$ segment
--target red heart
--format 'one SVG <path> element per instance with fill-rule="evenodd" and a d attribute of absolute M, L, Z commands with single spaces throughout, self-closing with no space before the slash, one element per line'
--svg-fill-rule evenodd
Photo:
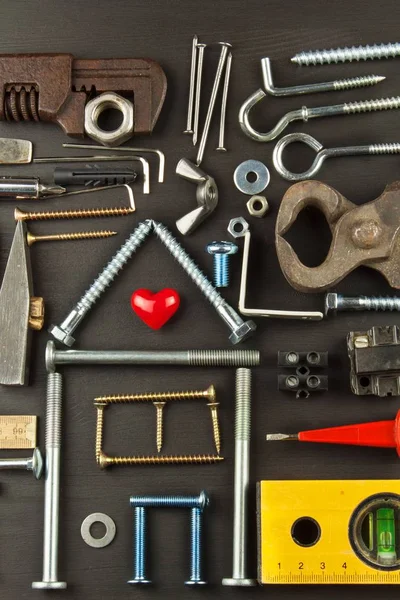
<path fill-rule="evenodd" d="M 176 312 L 180 304 L 180 298 L 178 293 L 174 289 L 166 288 L 156 293 L 152 293 L 149 289 L 140 289 L 135 291 L 131 297 L 131 306 L 134 312 L 152 329 L 157 330 L 161 328 Z"/>

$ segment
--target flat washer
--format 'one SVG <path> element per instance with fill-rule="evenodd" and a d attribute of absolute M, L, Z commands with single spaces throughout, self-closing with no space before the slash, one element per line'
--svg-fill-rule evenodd
<path fill-rule="evenodd" d="M 268 185 L 270 180 L 270 173 L 267 167 L 260 161 L 251 159 L 241 163 L 236 169 L 233 177 L 235 185 L 242 193 L 250 195 L 260 194 Z M 248 179 L 248 174 L 256 174 L 256 180 L 251 182 Z"/>
<path fill-rule="evenodd" d="M 113 541 L 116 533 L 116 527 L 114 521 L 107 515 L 103 513 L 92 513 L 85 518 L 81 526 L 81 535 L 84 541 L 90 546 L 96 548 L 100 548 L 105 547 Z M 90 530 L 91 527 L 96 521 L 104 524 L 106 528 L 106 534 L 101 538 L 95 538 L 91 535 Z"/>

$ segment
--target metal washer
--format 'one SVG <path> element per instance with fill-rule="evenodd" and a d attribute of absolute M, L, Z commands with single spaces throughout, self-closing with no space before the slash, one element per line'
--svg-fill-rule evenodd
<path fill-rule="evenodd" d="M 85 518 L 81 526 L 81 535 L 84 541 L 90 546 L 96 548 L 101 548 L 110 544 L 114 539 L 116 532 L 116 527 L 114 521 L 107 515 L 103 513 L 92 513 Z M 90 530 L 91 527 L 96 521 L 104 524 L 106 528 L 106 534 L 101 538 L 95 538 L 91 535 Z"/>
<path fill-rule="evenodd" d="M 242 193 L 250 195 L 260 194 L 268 185 L 270 180 L 270 174 L 268 168 L 260 161 L 251 159 L 241 163 L 236 169 L 233 177 L 235 185 Z M 247 178 L 250 173 L 254 173 L 257 179 L 253 182 L 249 182 Z"/>

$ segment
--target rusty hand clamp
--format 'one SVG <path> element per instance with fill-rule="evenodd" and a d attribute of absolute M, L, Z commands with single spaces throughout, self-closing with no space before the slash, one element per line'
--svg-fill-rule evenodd
<path fill-rule="evenodd" d="M 155 125 L 164 101 L 167 86 L 165 74 L 162 69 L 155 61 L 148 59 L 124 58 L 100 59 L 78 59 L 70 54 L 2 54 L 0 58 L 0 120 L 15 121 L 48 121 L 58 123 L 67 135 L 80 137 L 84 135 L 85 106 L 89 100 L 105 92 L 115 92 L 133 103 L 134 114 L 132 135 L 150 133 Z"/>
<path fill-rule="evenodd" d="M 277 217 L 275 236 L 277 254 L 282 271 L 288 282 L 296 289 L 303 292 L 321 292 L 334 286 L 353 270 L 362 265 L 378 270 L 393 288 L 400 288 L 400 181 L 389 184 L 379 198 L 360 206 L 352 203 L 330 186 L 317 181 L 306 181 L 292 185 L 283 197 Z M 325 216 L 332 233 L 332 241 L 327 257 L 319 266 L 311 268 L 302 264 L 294 250 L 284 237 L 301 211 L 310 206 L 318 208 Z"/>

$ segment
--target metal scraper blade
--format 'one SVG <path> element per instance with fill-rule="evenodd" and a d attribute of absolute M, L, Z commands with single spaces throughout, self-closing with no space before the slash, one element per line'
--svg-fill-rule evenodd
<path fill-rule="evenodd" d="M 30 330 L 29 326 L 30 306 L 30 301 L 32 294 L 32 278 L 29 251 L 26 241 L 26 226 L 20 220 L 17 224 L 0 292 L 0 384 L 9 385 L 25 385 L 28 377 L 28 372 L 30 344 Z"/>

